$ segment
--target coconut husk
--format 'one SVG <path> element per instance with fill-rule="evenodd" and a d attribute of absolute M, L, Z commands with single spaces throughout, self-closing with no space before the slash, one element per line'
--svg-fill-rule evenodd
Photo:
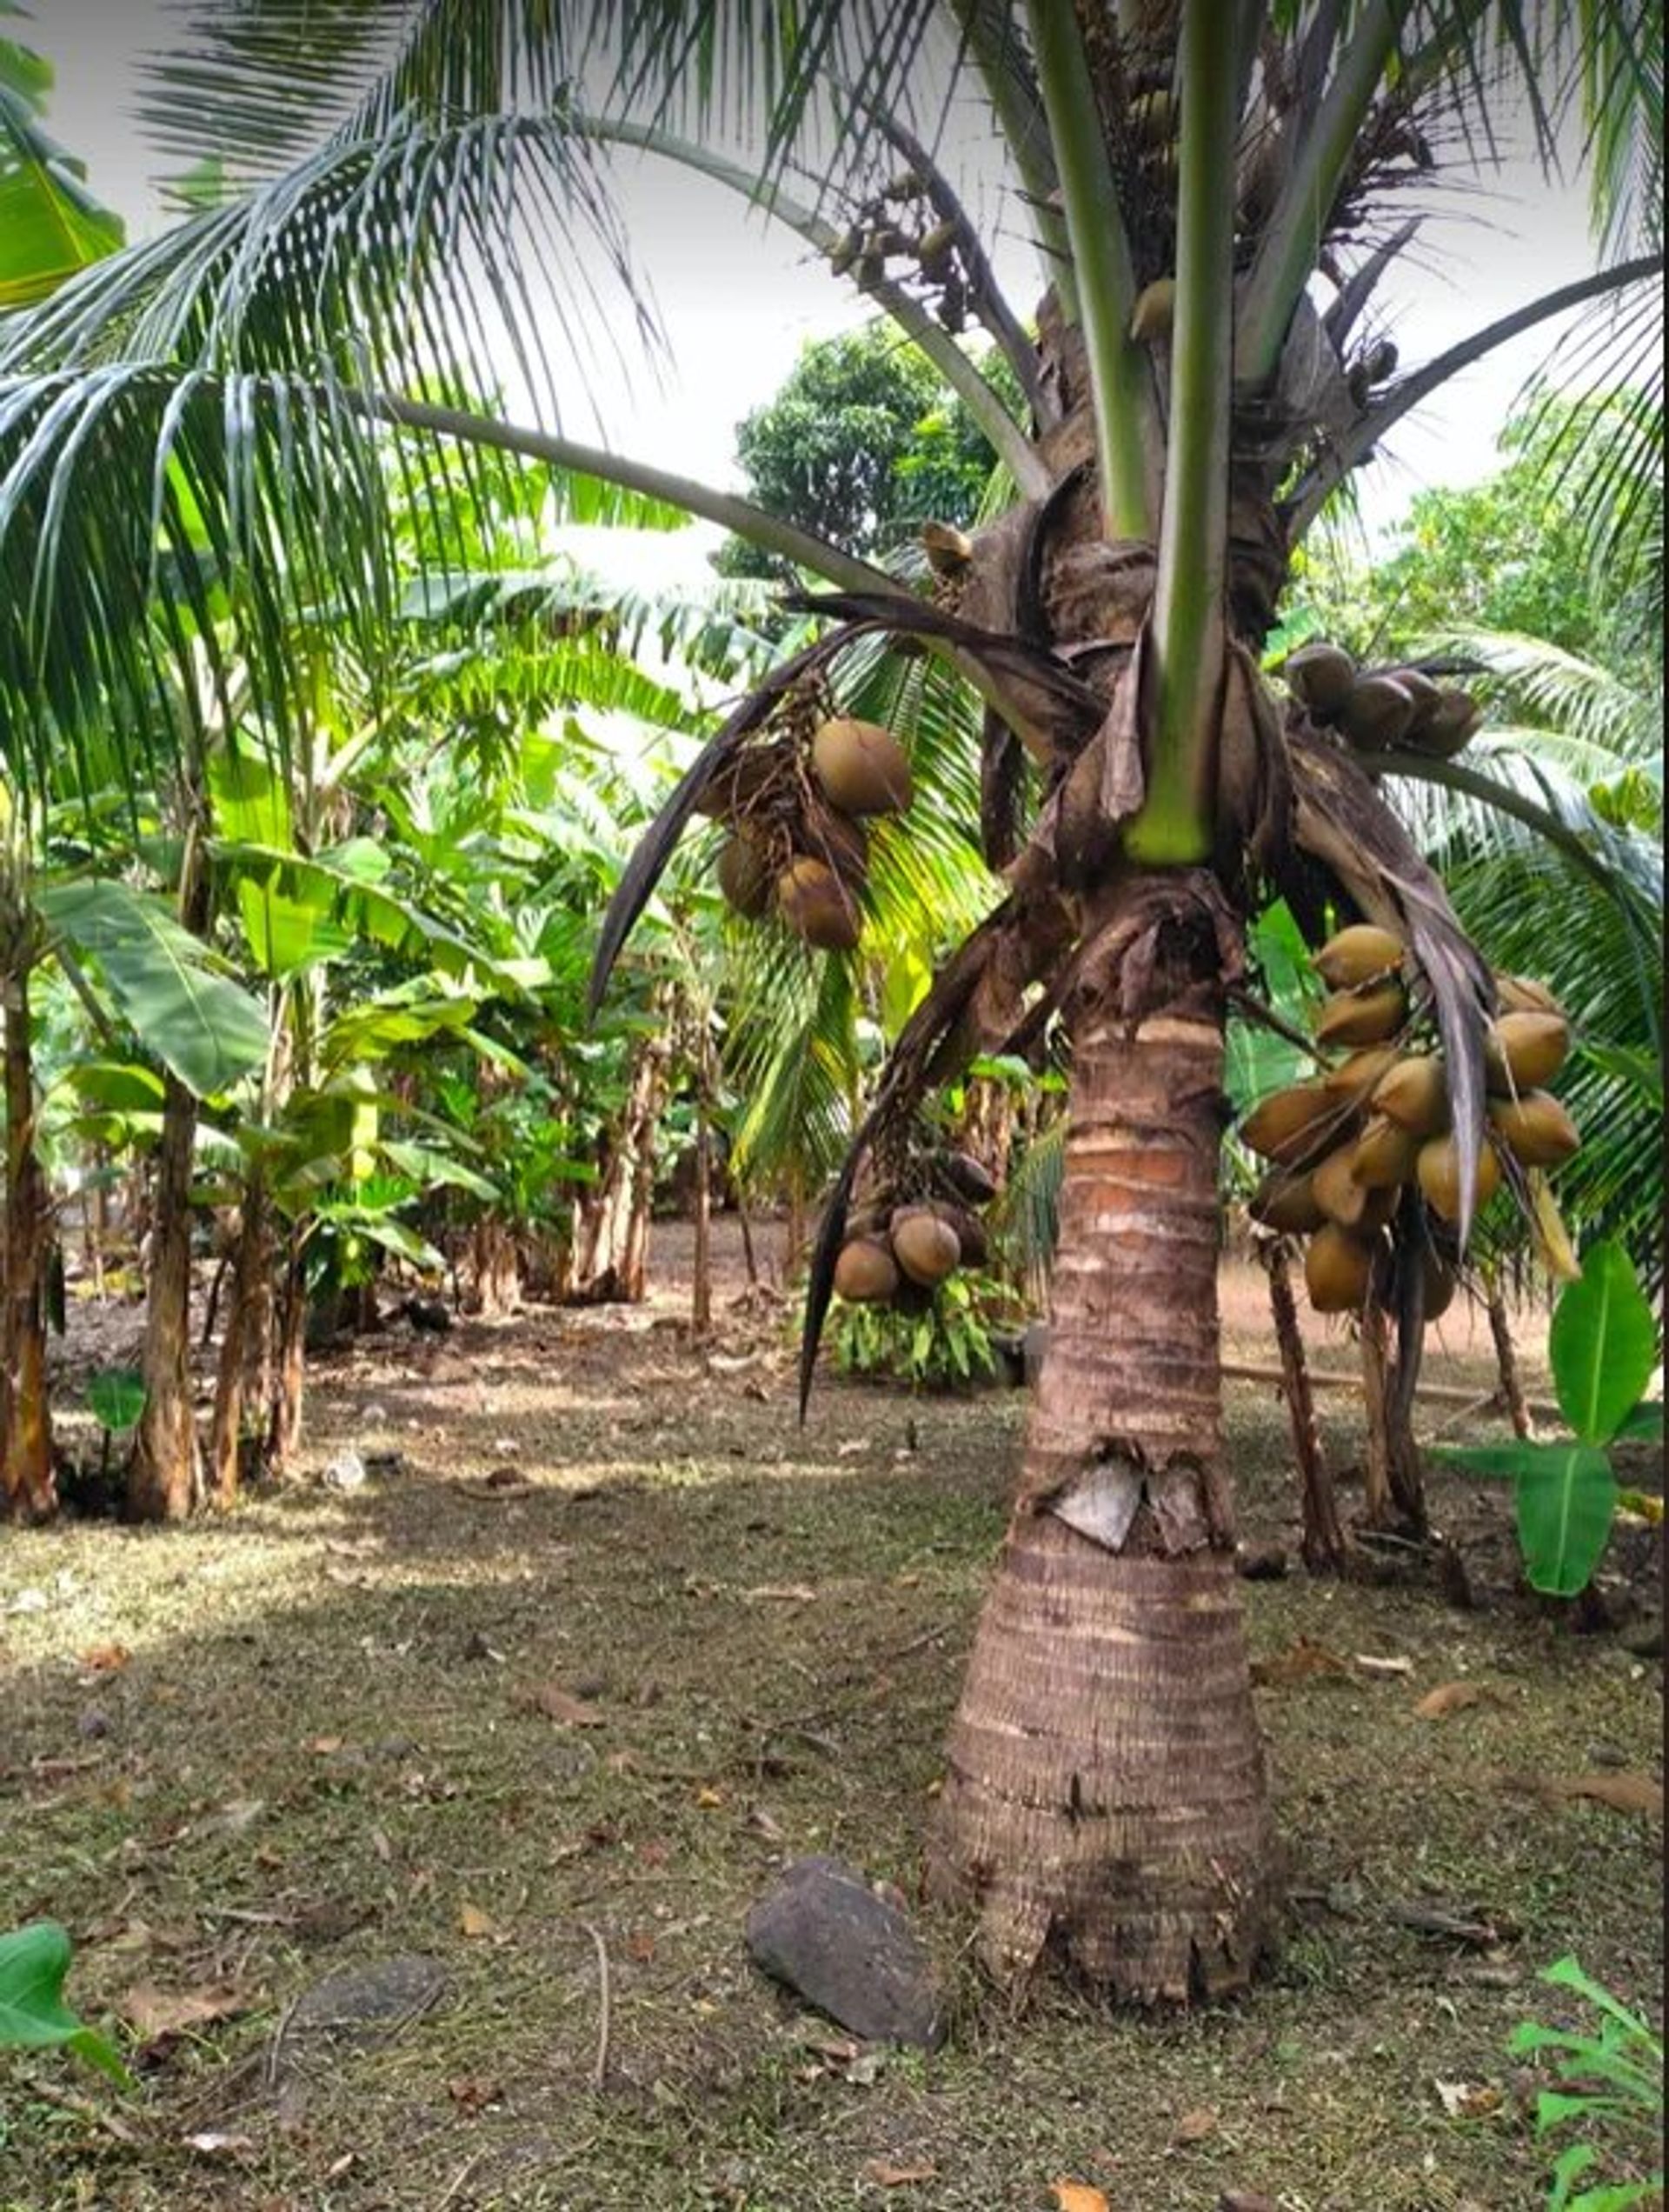
<path fill-rule="evenodd" d="M 1330 989 L 1353 989 L 1380 979 L 1400 967 L 1406 949 L 1400 936 L 1370 923 L 1352 925 L 1334 934 L 1313 957 L 1313 964 Z"/>
<path fill-rule="evenodd" d="M 1323 641 L 1301 647 L 1288 656 L 1280 670 L 1291 691 L 1318 719 L 1329 720 L 1339 713 L 1349 697 L 1356 683 L 1356 666 L 1351 656 L 1341 648 Z"/>
<path fill-rule="evenodd" d="M 1579 1149 L 1580 1134 L 1574 1121 L 1559 1100 L 1545 1090 L 1532 1090 L 1516 1098 L 1491 1098 L 1487 1110 L 1492 1125 L 1522 1168 L 1546 1168 L 1559 1164 Z"/>
<path fill-rule="evenodd" d="M 1391 749 L 1406 736 L 1414 719 L 1415 703 L 1406 689 L 1390 676 L 1373 676 L 1360 678 L 1339 714 L 1339 725 L 1350 743 L 1364 751 L 1380 751 Z"/>
<path fill-rule="evenodd" d="M 1570 1025 L 1561 1016 L 1531 1011 L 1505 1013 L 1492 1026 L 1485 1044 L 1488 1086 L 1492 1091 L 1519 1095 L 1545 1086 L 1563 1065 L 1570 1043 Z"/>

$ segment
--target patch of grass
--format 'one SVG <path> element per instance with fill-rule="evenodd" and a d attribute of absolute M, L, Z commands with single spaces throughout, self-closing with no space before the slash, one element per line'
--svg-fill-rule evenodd
<path fill-rule="evenodd" d="M 1565 1949 L 1647 2012 L 1661 2005 L 1657 1832 L 1591 1802 L 1548 1806 L 1511 1777 L 1655 1762 L 1660 1675 L 1512 1604 L 1462 1616 L 1425 1589 L 1289 1582 L 1247 1587 L 1251 1640 L 1267 1656 L 1306 1636 L 1340 1653 L 1406 1656 L 1413 1674 L 1260 1691 L 1294 1892 L 1284 1952 L 1255 1995 L 1235 2008 L 1144 2023 L 1050 1989 L 1019 2020 L 977 1982 L 957 1917 L 922 1909 L 921 1922 L 952 1983 L 955 2030 L 945 2052 L 850 2062 L 749 1968 L 739 1939 L 747 1906 L 787 1856 L 837 1851 L 912 1891 L 961 1662 L 1001 1535 L 1023 1408 L 1016 1396 L 942 1403 L 847 1383 L 827 1388 L 802 1435 L 779 1361 L 754 1400 L 671 1336 L 539 1314 L 516 1329 L 471 1332 L 407 1369 L 389 1349 L 344 1362 L 316 1396 L 315 1455 L 375 1432 L 407 1451 L 407 1471 L 348 1498 L 306 1487 L 179 1534 L 70 1526 L 0 1546 L 0 1609 L 32 1589 L 39 1610 L 0 1610 L 10 1668 L 0 1822 L 10 1920 L 50 1910 L 77 1938 L 75 2002 L 96 2018 L 134 1989 L 235 1988 L 246 2009 L 145 2051 L 123 2142 L 52 2094 L 73 2086 L 65 2069 L 0 2064 L 0 2206 L 37 2212 L 423 2207 L 806 2212 L 824 2205 L 1046 2212 L 1057 2175 L 1098 2183 L 1118 2206 L 1212 2208 L 1224 2188 L 1260 2189 L 1292 2212 L 1451 2212 L 1538 2202 L 1545 2166 L 1504 2043 L 1537 2000 L 1534 1969 Z M 357 2045 L 284 2031 L 294 2001 L 334 1968 L 414 1951 L 442 1961 L 449 1986 L 436 2009 Z M 1294 1508 L 1280 1408 L 1247 1388 L 1231 1396 L 1230 1448 L 1249 1535 L 1290 1539 Z M 1422 1898 L 1488 1915 L 1511 1933 L 1489 1957 L 1416 1934 L 1392 1909 Z M 1461 1675 L 1490 1685 L 1492 1700 L 1429 1723 L 1412 1713 L 1420 1691 Z M 607 1950 L 611 2002 L 606 2086 L 594 2087 L 602 2000 L 592 1929 Z M 598 1726 L 561 1725 L 536 1704 L 546 1684 L 582 1702 Z M 1439 2081 L 1499 2091 L 1469 2118 L 1448 2116 Z M 1439 1518 L 1503 1514 L 1499 1499 L 1441 1491 Z M 508 1464 L 532 1488 L 497 1501 L 466 1486 Z M 887 2189 L 875 2162 L 933 2176 Z"/>

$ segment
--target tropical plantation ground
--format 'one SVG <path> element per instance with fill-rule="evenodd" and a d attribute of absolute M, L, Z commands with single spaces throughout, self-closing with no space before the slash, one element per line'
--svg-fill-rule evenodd
<path fill-rule="evenodd" d="M 1017 2019 L 967 1963 L 963 1928 L 914 1895 L 948 1721 L 1010 1496 L 1026 1393 L 946 1397 L 826 1376 L 804 1431 L 795 1426 L 791 1301 L 747 1294 L 722 1223 L 715 1334 L 691 1342 L 682 1231 L 662 1223 L 647 1306 L 528 1312 L 429 1336 L 400 1321 L 317 1363 L 301 1478 L 224 1517 L 163 1532 L 69 1518 L 0 1552 L 0 1630 L 10 1682 L 0 1807 L 10 1917 L 60 1916 L 77 1941 L 70 1994 L 89 2018 L 119 2018 L 138 2086 L 125 2100 L 56 2055 L 0 2072 L 0 2204 L 12 2208 L 752 2208 L 902 2205 L 962 2212 L 1280 2206 L 1286 2212 L 1491 2212 L 1542 2202 L 1554 2150 L 1533 2135 L 1536 2076 L 1506 2046 L 1524 2018 L 1573 2018 L 1537 1971 L 1566 1952 L 1645 2013 L 1660 2017 L 1661 1690 L 1655 1536 L 1621 1527 L 1600 1581 L 1611 1625 L 1585 1634 L 1519 1593 L 1506 1502 L 1433 1469 L 1433 1516 L 1465 1565 L 1471 1610 L 1388 1543 L 1348 1582 L 1311 1579 L 1297 1563 L 1290 1432 L 1272 1388 L 1231 1383 L 1228 1433 L 1247 1547 L 1284 1546 L 1290 1571 L 1243 1584 L 1288 1870 L 1281 1955 L 1247 2002 L 1166 2022 L 1115 2015 L 1054 1985 Z M 932 2057 L 863 2045 L 790 2002 L 748 1962 L 744 1915 L 788 1858 L 832 1851 L 902 1889 L 951 1993 L 948 2042 Z M 348 2029 L 307 1995 L 340 1969 L 416 1958 L 375 2022 Z M 1271 1357 L 1261 1277 L 1233 1261 L 1225 1269 L 1226 1354 L 1253 1366 Z M 1455 1315 L 1434 1331 L 1426 1383 L 1493 1387 L 1487 1335 Z M 1341 1471 L 1360 1448 L 1357 1402 L 1343 1391 L 1321 1400 L 1328 1453 Z M 70 1333 L 105 1358 L 138 1308 L 80 1310 Z M 1420 1436 L 1493 1433 L 1441 1399 L 1421 1404 Z M 1306 1321 L 1319 1369 L 1353 1363 L 1342 1331 Z M 349 1447 L 370 1460 L 371 1480 L 344 1492 L 320 1479 Z M 1530 1394 L 1545 1391 L 1540 1315 L 1521 1313 Z M 1629 1475 L 1660 1489 L 1660 1457 Z"/>

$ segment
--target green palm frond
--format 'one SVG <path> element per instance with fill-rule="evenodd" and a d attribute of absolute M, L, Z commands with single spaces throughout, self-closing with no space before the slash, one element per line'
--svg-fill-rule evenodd
<path fill-rule="evenodd" d="M 0 37 L 0 314 L 31 305 L 48 297 L 78 271 L 116 250 L 124 237 L 122 220 L 97 201 L 87 186 L 84 164 L 56 143 L 43 124 L 53 77 L 50 65 L 26 46 Z M 19 12 L 9 5 L 0 8 L 0 17 Z"/>

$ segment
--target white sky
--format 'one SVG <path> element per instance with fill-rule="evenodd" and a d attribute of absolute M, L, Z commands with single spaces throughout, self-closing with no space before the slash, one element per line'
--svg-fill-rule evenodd
<path fill-rule="evenodd" d="M 649 276 L 671 342 L 672 367 L 661 390 L 648 373 L 604 395 L 601 403 L 608 444 L 683 474 L 735 485 L 734 426 L 778 388 L 806 340 L 862 320 L 863 304 L 800 246 L 720 186 L 622 157 L 635 254 Z M 1376 309 L 1410 367 L 1538 295 L 1586 273 L 1593 264 L 1581 188 L 1548 184 L 1534 159 L 1509 148 L 1501 168 L 1456 194 L 1462 212 L 1428 223 L 1411 261 L 1387 280 Z M 155 163 L 131 122 L 137 57 L 171 39 L 166 0 L 27 0 L 30 17 L 10 31 L 53 61 L 58 74 L 48 123 L 61 143 L 87 163 L 92 189 L 128 218 L 130 237 L 152 234 L 164 221 L 149 180 Z M 1524 381 L 1546 357 L 1553 326 L 1542 326 L 1460 377 L 1398 427 L 1384 456 L 1359 479 L 1369 529 L 1383 530 L 1423 484 L 1473 482 L 1496 465 L 1495 438 Z M 688 578 L 702 530 L 650 550 L 640 541 L 632 557 Z M 1023 313 L 1039 290 L 1026 255 L 999 256 L 1002 278 Z M 595 435 L 575 417 L 573 434 Z"/>

